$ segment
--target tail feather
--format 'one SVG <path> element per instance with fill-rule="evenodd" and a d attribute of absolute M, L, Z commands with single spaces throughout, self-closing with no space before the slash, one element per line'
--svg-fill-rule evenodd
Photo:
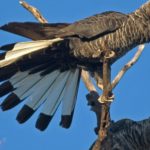
<path fill-rule="evenodd" d="M 2 88 L 6 89 L 7 93 L 12 91 L 1 104 L 1 107 L 3 111 L 8 110 L 19 104 L 21 101 L 27 98 L 28 100 L 18 114 L 16 119 L 17 119 L 19 123 L 23 123 L 29 119 L 38 108 L 43 104 L 43 108 L 36 123 L 36 128 L 40 129 L 41 131 L 45 130 L 48 125 L 53 117 L 61 101 L 63 100 L 62 118 L 61 122 L 61 126 L 67 128 L 70 126 L 74 110 L 76 99 L 76 95 L 79 83 L 79 78 L 80 74 L 78 69 L 75 71 L 71 71 L 69 70 L 64 72 L 60 72 L 59 70 L 54 71 L 51 73 L 44 76 L 40 76 L 40 72 L 33 74 L 29 74 L 28 75 L 29 71 L 23 73 L 19 72 L 8 80 L 1 85 L 3 85 L 0 89 L 0 93 L 6 94 Z M 67 92 L 69 95 L 69 97 L 67 97 Z"/>
<path fill-rule="evenodd" d="M 70 71 L 66 71 L 68 72 L 64 72 L 60 74 L 60 75 L 54 83 L 53 85 L 45 95 L 43 98 L 45 99 L 46 97 L 46 100 L 43 107 L 42 112 L 43 113 L 48 115 L 52 115 L 54 114 L 58 103 L 57 102 L 57 101 L 60 102 L 60 99 L 63 97 L 61 97 L 63 94 L 64 89 L 66 86 L 67 79 L 69 75 Z M 49 99 L 51 98 L 52 100 Z"/>
<path fill-rule="evenodd" d="M 54 64 L 49 67 L 46 68 L 48 69 L 43 70 L 40 75 L 43 76 L 44 76 L 54 71 L 55 70 L 60 68 L 60 64 L 56 64 L 58 63 Z"/>
<path fill-rule="evenodd" d="M 16 120 L 21 124 L 25 122 L 33 115 L 34 111 L 34 110 L 26 105 L 24 105 L 17 115 Z"/>
<path fill-rule="evenodd" d="M 37 92 L 33 92 L 30 96 L 29 99 L 26 104 L 27 105 L 35 111 L 35 110 L 39 108 L 39 107 L 45 100 L 45 98 L 43 98 L 48 91 L 53 85 L 56 79 L 59 77 L 60 73 L 57 69 L 56 71 L 52 72 L 51 74 L 44 77 L 43 78 L 35 87 L 34 86 L 32 90 L 31 88 L 31 93 L 32 91 L 36 91 Z"/>
<path fill-rule="evenodd" d="M 43 70 L 45 70 L 54 63 L 53 62 L 49 62 L 44 64 L 46 64 L 38 65 L 37 67 L 35 67 L 33 69 L 31 69 L 31 71 L 29 72 L 29 74 L 34 74 Z M 55 63 L 55 62 L 54 62 Z"/>
<path fill-rule="evenodd" d="M 16 85 L 19 81 L 20 82 L 28 76 L 28 71 L 24 72 L 19 72 L 17 73 L 9 79 L 9 82 L 14 86 L 12 87 L 16 87 Z"/>
<path fill-rule="evenodd" d="M 17 73 L 8 80 L 1 84 L 0 87 L 0 97 L 1 97 L 16 89 L 17 85 L 16 87 L 16 84 L 26 77 L 28 76 L 28 72 L 23 72 L 25 73 L 19 72 Z"/>
<path fill-rule="evenodd" d="M 71 74 L 68 79 L 65 91 L 63 96 L 62 105 L 62 115 L 60 124 L 62 127 L 69 128 L 72 121 L 72 118 L 75 106 L 76 100 L 79 84 L 80 75 L 78 74 L 80 74 L 80 70 L 78 69 L 71 71 Z"/>
<path fill-rule="evenodd" d="M 7 98 L 3 101 L 1 105 L 0 105 L 2 110 L 5 111 L 10 109 L 14 107 L 20 103 L 22 101 L 20 99 L 16 94 L 12 93 L 8 95 Z"/>
<path fill-rule="evenodd" d="M 37 75 L 34 77 L 32 76 L 26 77 L 20 81 L 19 81 L 15 84 L 13 85 L 12 83 L 11 85 L 13 89 L 14 89 L 12 93 L 6 97 L 1 105 L 1 106 L 3 110 L 7 110 L 12 108 L 14 107 L 24 100 L 24 97 L 23 97 L 25 93 L 29 90 L 30 90 L 31 87 L 35 85 L 33 84 L 37 84 L 35 83 L 39 82 L 37 81 L 41 79 L 41 76 Z"/>
<path fill-rule="evenodd" d="M 1 97 L 7 94 L 13 90 L 14 89 L 12 85 L 9 81 L 8 81 L 4 82 L 4 83 L 0 85 L 0 97 Z"/>
<path fill-rule="evenodd" d="M 43 79 L 39 81 L 31 90 L 27 92 L 25 96 L 30 95 L 27 102 L 26 103 L 22 108 L 18 114 L 17 116 L 17 120 L 19 123 L 23 123 L 27 121 L 40 106 L 44 103 L 45 99 L 42 99 L 45 94 L 53 84 L 59 75 L 61 73 L 57 70 L 48 75 L 42 78 Z M 34 92 L 35 91 L 37 92 Z"/>
<path fill-rule="evenodd" d="M 35 127 L 40 130 L 43 131 L 46 129 L 53 117 L 42 113 L 40 113 L 36 123 Z"/>
<path fill-rule="evenodd" d="M 0 82 L 1 82 L 10 78 L 18 72 L 18 67 L 17 66 L 13 64 L 14 65 L 5 66 L 7 67 L 0 68 Z"/>
<path fill-rule="evenodd" d="M 43 108 L 36 123 L 36 128 L 38 128 L 38 129 L 43 131 L 46 128 L 53 117 L 62 99 L 64 90 L 65 89 L 67 80 L 70 73 L 70 71 L 68 71 L 63 73 L 57 78 L 57 79 L 54 83 L 53 85 L 49 90 L 47 94 L 48 95 L 45 95 L 46 100 L 43 106 Z M 45 120 L 45 122 L 42 127 L 41 121 Z M 57 88 L 57 92 L 56 90 Z"/>
<path fill-rule="evenodd" d="M 15 83 L 16 90 L 14 90 L 14 93 L 19 96 L 22 100 L 24 98 L 24 94 L 29 90 L 42 79 L 40 75 L 39 74 L 39 73 L 36 74 L 27 76 L 26 78 L 16 84 Z"/>
<path fill-rule="evenodd" d="M 41 66 L 44 65 L 49 64 L 50 67 L 54 62 L 54 64 L 56 63 L 56 59 L 51 58 L 54 56 L 43 54 L 35 54 L 33 53 L 32 55 L 24 57 L 20 60 L 16 62 L 16 66 L 18 67 L 18 71 L 19 70 L 22 72 L 30 70 L 30 71 L 36 69 L 36 68 Z"/>
<path fill-rule="evenodd" d="M 19 123 L 23 123 L 29 119 L 38 108 L 42 105 L 43 107 L 38 119 L 35 127 L 43 131 L 47 127 L 54 115 L 62 100 L 62 113 L 61 126 L 67 128 L 70 126 L 75 106 L 77 93 L 79 84 L 80 73 L 79 69 L 72 70 L 71 71 L 69 67 L 62 70 L 62 63 L 64 60 L 60 57 L 57 58 L 56 55 L 61 55 L 55 52 L 58 51 L 54 49 L 52 53 L 47 53 L 46 49 L 51 51 L 51 46 L 55 43 L 63 41 L 58 37 L 57 39 L 45 40 L 41 40 L 29 42 L 14 43 L 0 47 L 0 50 L 3 50 L 4 52 L 0 54 L 0 81 L 6 80 L 0 86 L 0 96 L 5 96 L 3 95 L 9 94 L 4 101 L 0 104 L 2 111 L 8 110 L 14 107 L 24 100 L 28 100 L 18 114 L 16 119 L 17 119 Z M 31 37 L 37 36 L 33 32 L 33 36 L 29 33 L 26 34 L 25 31 L 32 31 L 34 30 L 31 28 L 28 29 L 28 24 L 19 24 L 13 23 L 15 24 L 9 24 L 0 28 L 1 29 Z M 44 28 L 41 29 L 45 31 L 43 36 L 47 36 L 52 37 L 55 36 L 53 32 L 66 26 L 68 26 L 64 24 L 53 24 L 49 25 L 44 25 Z M 41 31 L 37 33 L 39 37 L 42 37 L 41 35 Z M 24 27 L 23 32 L 20 30 Z M 46 30 L 48 31 L 47 35 L 46 34 Z M 16 30 L 18 26 L 19 30 Z M 27 28 L 24 28 L 25 25 Z M 37 26 L 39 27 L 39 23 Z"/>

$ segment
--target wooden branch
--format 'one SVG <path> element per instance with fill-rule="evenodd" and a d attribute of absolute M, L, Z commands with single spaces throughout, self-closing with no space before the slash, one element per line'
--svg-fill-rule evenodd
<path fill-rule="evenodd" d="M 104 139 L 107 135 L 107 130 L 110 124 L 110 107 L 111 103 L 107 103 L 108 100 L 108 102 L 113 98 L 111 90 L 116 87 L 116 86 L 119 82 L 127 70 L 133 66 L 137 61 L 139 58 L 141 54 L 144 49 L 144 45 L 140 45 L 138 50 L 134 56 L 122 69 L 115 78 L 112 83 L 113 84 L 109 83 L 112 81 L 110 80 L 111 72 L 110 67 L 108 62 L 107 61 L 107 60 L 103 62 L 103 93 L 98 100 L 99 101 L 104 103 L 99 108 L 101 109 L 101 113 L 97 114 L 98 118 L 99 117 L 101 118 L 97 119 L 98 122 L 98 120 L 100 121 L 98 125 L 99 125 L 98 134 L 99 137 L 98 138 L 92 146 L 91 150 L 101 150 L 101 144 Z"/>
<path fill-rule="evenodd" d="M 125 65 L 117 75 L 115 78 L 112 82 L 112 89 L 113 89 L 117 86 L 119 82 L 127 71 L 129 69 L 137 62 L 142 53 L 144 49 L 145 45 L 143 44 L 144 45 L 140 45 L 136 53 L 132 59 Z"/>
<path fill-rule="evenodd" d="M 104 61 L 103 64 L 103 95 L 102 93 L 104 100 L 102 100 L 102 102 L 105 102 L 105 100 L 108 100 L 110 95 L 111 87 L 111 69 L 109 64 L 108 61 Z"/>
<path fill-rule="evenodd" d="M 97 119 L 97 126 L 96 130 L 98 133 L 98 137 L 97 139 L 90 149 L 91 150 L 101 150 L 101 144 L 104 139 L 107 135 L 107 131 L 110 124 L 110 98 L 112 95 L 111 89 L 112 91 L 111 84 L 111 70 L 110 65 L 108 60 L 104 58 L 105 59 L 103 63 L 103 92 L 102 96 L 100 96 L 101 101 L 100 102 L 98 97 L 98 100 L 97 98 L 98 104 L 91 106 L 95 109 L 99 111 L 93 111 L 96 113 Z"/>
<path fill-rule="evenodd" d="M 98 88 L 102 90 L 103 92 L 103 81 L 102 76 L 100 71 L 102 70 L 98 70 L 94 72 L 94 78 L 96 82 Z"/>
<path fill-rule="evenodd" d="M 40 23 L 48 23 L 48 21 L 43 17 L 39 11 L 40 10 L 38 10 L 34 7 L 30 5 L 23 0 L 19 1 L 21 5 L 31 13 Z"/>
<path fill-rule="evenodd" d="M 82 79 L 85 85 L 89 92 L 94 91 L 96 91 L 96 89 L 91 80 L 90 81 L 90 77 L 89 72 L 82 69 Z"/>
<path fill-rule="evenodd" d="M 101 142 L 103 141 L 107 134 L 107 129 L 109 125 L 110 119 L 110 110 L 109 112 L 110 103 L 108 103 L 111 91 L 111 70 L 110 65 L 107 59 L 105 61 L 104 59 L 103 66 L 103 91 L 102 98 L 103 96 L 102 102 L 105 102 L 102 105 L 101 110 L 101 114 L 100 127 L 98 135 L 99 135 L 100 145 L 100 149 L 101 147 Z"/>
<path fill-rule="evenodd" d="M 96 128 L 96 132 L 98 129 L 98 137 L 94 144 L 91 146 L 90 150 L 101 150 L 102 146 L 101 148 L 101 145 L 104 139 L 107 135 L 107 131 L 110 124 L 110 105 L 111 104 L 106 103 L 102 104 L 100 108 L 101 108 L 101 111 L 98 116 L 100 117 L 99 120 L 100 120 L 99 125 L 100 123 L 99 128 Z"/>

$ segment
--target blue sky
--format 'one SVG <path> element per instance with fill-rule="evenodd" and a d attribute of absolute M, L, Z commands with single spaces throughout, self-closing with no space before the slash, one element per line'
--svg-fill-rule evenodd
<path fill-rule="evenodd" d="M 15 119 L 17 113 L 22 106 L 22 104 L 18 106 L 14 109 L 4 113 L 0 111 L 0 150 L 17 150 L 19 149 L 24 150 L 28 149 L 43 150 L 61 150 L 59 149 L 68 150 L 70 149 L 75 150 L 87 150 L 92 143 L 96 137 L 93 130 L 96 125 L 96 121 L 94 113 L 90 111 L 90 107 L 87 106 L 87 102 L 85 96 L 88 92 L 81 81 L 79 92 L 78 95 L 78 99 L 75 112 L 74 117 L 71 128 L 67 130 L 59 127 L 60 116 L 60 112 L 59 110 L 51 123 L 46 131 L 42 132 L 38 131 L 34 126 L 38 113 L 37 113 L 26 123 L 20 126 Z M 149 110 L 150 100 L 149 96 L 150 90 L 149 91 L 150 79 L 149 80 L 150 73 L 150 67 L 149 63 L 150 50 L 150 46 L 147 44 L 145 49 L 140 59 L 136 65 L 130 70 L 126 74 L 114 91 L 115 96 L 115 100 L 112 105 L 111 110 L 111 115 L 112 119 L 116 121 L 122 118 L 129 118 L 135 120 L 141 120 L 150 116 L 150 108 Z M 73 22 L 81 19 L 85 17 L 105 11 L 110 10 L 120 11 L 126 13 L 133 11 L 147 0 L 120 0 L 76 0 L 73 1 L 69 0 L 28 0 L 29 3 L 39 8 L 42 13 L 49 22 Z M 25 22 L 26 21 L 37 21 L 30 14 L 19 5 L 18 0 L 1 0 L 0 11 L 0 26 L 8 22 L 15 21 Z M 8 43 L 27 40 L 27 39 L 15 35 L 0 31 L 0 45 Z M 135 49 L 126 56 L 113 65 L 113 69 L 112 78 L 119 70 L 134 54 L 136 49 Z"/>

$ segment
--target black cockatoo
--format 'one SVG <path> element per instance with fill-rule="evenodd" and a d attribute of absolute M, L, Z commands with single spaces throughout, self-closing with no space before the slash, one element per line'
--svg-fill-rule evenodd
<path fill-rule="evenodd" d="M 110 65 L 123 56 L 133 48 L 140 44 L 146 43 L 150 41 L 150 0 L 133 13 L 125 14 L 118 12 L 110 11 L 95 15 L 76 22 L 71 24 L 65 23 L 60 23 L 46 24 L 26 22 L 24 23 L 17 22 L 9 23 L 1 27 L 0 28 L 2 30 L 14 33 L 32 39 L 33 41 L 17 43 L 1 46 L 0 49 L 4 51 L 0 54 L 0 80 L 4 82 L 0 86 L 0 96 L 8 95 L 5 100 L 1 104 L 1 109 L 4 111 L 12 108 L 24 100 L 28 100 L 18 114 L 17 119 L 19 123 L 23 123 L 30 118 L 35 111 L 41 106 L 43 107 L 35 125 L 38 129 L 43 130 L 47 127 L 59 105 L 62 101 L 62 115 L 60 125 L 66 128 L 70 126 L 76 102 L 76 99 L 79 85 L 81 70 L 83 68 L 89 71 L 96 71 L 99 67 L 101 70 L 104 57 L 108 57 Z"/>

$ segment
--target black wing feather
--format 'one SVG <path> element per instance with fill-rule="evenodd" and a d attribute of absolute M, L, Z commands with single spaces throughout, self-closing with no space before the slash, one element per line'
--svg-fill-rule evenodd
<path fill-rule="evenodd" d="M 111 11 L 107 11 L 109 12 L 106 12 L 89 17 L 79 21 L 72 24 L 64 23 L 51 23 L 53 24 L 43 23 L 45 24 L 39 23 L 26 22 L 22 23 L 18 22 L 13 22 L 5 25 L 1 27 L 0 28 L 2 30 L 17 34 L 31 39 L 34 40 L 38 40 L 49 39 L 58 37 L 77 36 L 81 37 L 82 38 L 92 38 L 96 36 L 100 36 L 114 31 L 121 27 L 126 20 L 128 19 L 128 15 L 123 14 L 123 13 Z"/>
<path fill-rule="evenodd" d="M 64 23 L 50 23 L 52 24 L 44 23 L 40 23 L 26 22 L 22 23 L 18 22 L 11 22 L 13 23 L 9 23 L 1 27 L 0 28 L 2 30 L 6 31 L 23 36 L 29 38 L 33 40 L 41 40 L 54 38 L 56 33 L 59 29 L 63 28 L 69 25 L 70 24 Z"/>
<path fill-rule="evenodd" d="M 116 30 L 122 26 L 124 22 L 128 19 L 128 15 L 123 14 L 123 13 L 111 11 L 107 11 L 109 12 L 106 12 L 89 17 L 83 20 L 81 20 L 70 25 L 65 28 L 60 29 L 60 30 L 57 34 L 61 36 L 61 37 L 66 36 L 72 36 L 76 35 L 82 38 L 92 38 L 99 35 L 99 36 L 102 35 L 112 32 Z"/>

